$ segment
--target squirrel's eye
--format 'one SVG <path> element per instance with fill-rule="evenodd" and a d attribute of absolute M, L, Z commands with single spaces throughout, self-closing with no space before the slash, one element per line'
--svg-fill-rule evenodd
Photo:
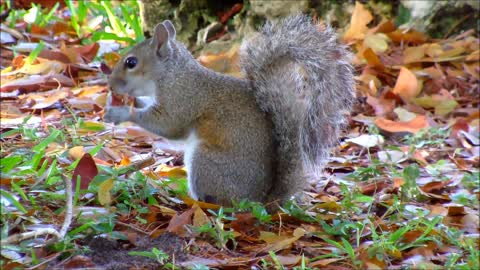
<path fill-rule="evenodd" d="M 138 60 L 136 57 L 131 56 L 131 57 L 126 58 L 125 62 L 125 66 L 129 69 L 133 69 L 137 64 Z"/>

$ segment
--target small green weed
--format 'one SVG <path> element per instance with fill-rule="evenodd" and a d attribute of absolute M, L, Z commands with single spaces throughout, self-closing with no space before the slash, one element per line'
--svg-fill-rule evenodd
<path fill-rule="evenodd" d="M 207 235 L 214 240 L 217 246 L 222 249 L 228 249 L 227 244 L 232 243 L 235 249 L 236 244 L 237 244 L 234 237 L 233 230 L 228 230 L 228 231 L 224 229 L 224 221 L 231 221 L 236 219 L 233 217 L 226 216 L 222 207 L 216 212 L 210 209 L 208 210 L 213 216 L 213 223 L 210 222 L 199 227 L 192 227 L 194 231 L 198 233 Z"/>

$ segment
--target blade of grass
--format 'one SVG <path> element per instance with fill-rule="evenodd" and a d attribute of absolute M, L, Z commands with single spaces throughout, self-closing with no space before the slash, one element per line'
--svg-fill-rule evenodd
<path fill-rule="evenodd" d="M 49 136 L 40 143 L 34 147 L 33 146 L 32 151 L 37 152 L 38 152 L 44 149 L 60 135 L 61 131 L 56 129 L 49 135 Z"/>
<path fill-rule="evenodd" d="M 26 63 L 29 65 L 31 65 L 38 55 L 43 49 L 45 45 L 43 41 L 40 41 L 33 51 L 30 54 L 27 58 Z"/>
<path fill-rule="evenodd" d="M 104 7 L 107 14 L 110 25 L 116 34 L 121 34 L 126 35 L 126 31 L 124 26 L 120 23 L 118 18 L 115 16 L 111 6 L 110 2 L 106 1 L 102 1 L 101 4 Z"/>
<path fill-rule="evenodd" d="M 2 195 L 6 199 L 12 203 L 17 209 L 23 213 L 27 213 L 27 210 L 22 206 L 18 200 L 17 200 L 8 192 L 6 190 L 0 189 L 0 195 Z"/>
<path fill-rule="evenodd" d="M 135 39 L 138 43 L 139 42 L 144 40 L 144 36 L 139 17 L 137 16 L 133 16 L 133 19 L 130 15 L 129 12 L 125 6 L 121 5 L 120 5 L 123 15 L 127 22 L 134 31 L 135 35 Z"/>
<path fill-rule="evenodd" d="M 50 13 L 46 13 L 48 14 L 44 16 L 40 16 L 41 18 L 41 22 L 40 20 L 39 26 L 43 28 L 44 27 L 46 26 L 51 19 L 51 18 L 60 5 L 60 4 L 58 1 L 49 12 Z"/>
<path fill-rule="evenodd" d="M 81 37 L 80 27 L 78 14 L 74 4 L 74 1 L 72 0 L 65 0 L 66 4 L 70 11 L 71 15 L 71 17 L 70 21 L 72 24 L 72 26 L 77 34 L 78 37 Z"/>
<path fill-rule="evenodd" d="M 91 39 L 95 42 L 101 40 L 112 40 L 121 41 L 125 42 L 129 44 L 134 44 L 135 42 L 135 40 L 131 38 L 127 37 L 121 37 L 113 33 L 101 32 L 94 32 L 92 35 Z"/>

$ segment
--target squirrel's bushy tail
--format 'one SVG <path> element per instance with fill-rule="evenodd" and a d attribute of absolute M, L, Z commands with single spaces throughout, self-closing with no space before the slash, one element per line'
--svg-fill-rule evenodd
<path fill-rule="evenodd" d="M 272 197 L 287 199 L 304 184 L 305 173 L 319 173 L 328 155 L 330 147 L 336 142 L 340 129 L 345 123 L 345 115 L 350 109 L 354 100 L 354 84 L 352 67 L 349 63 L 349 53 L 346 47 L 338 44 L 334 30 L 328 27 L 323 30 L 312 22 L 310 17 L 303 15 L 296 15 L 285 19 L 277 23 L 267 23 L 257 35 L 242 45 L 240 57 L 241 66 L 248 79 L 252 81 L 256 97 L 262 109 L 271 116 L 275 129 L 275 139 L 278 144 L 277 155 L 277 178 L 272 191 Z"/>

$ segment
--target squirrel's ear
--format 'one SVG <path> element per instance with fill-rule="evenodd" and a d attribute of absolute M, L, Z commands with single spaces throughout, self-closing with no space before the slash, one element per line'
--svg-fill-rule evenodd
<path fill-rule="evenodd" d="M 167 56 L 171 49 L 170 41 L 169 43 L 170 36 L 169 32 L 167 28 L 163 23 L 160 23 L 155 26 L 154 30 L 154 34 L 152 38 L 151 45 L 152 45 L 154 50 L 161 56 Z"/>
<path fill-rule="evenodd" d="M 161 23 L 165 26 L 169 34 L 169 38 L 173 40 L 174 39 L 176 38 L 176 31 L 173 24 L 170 20 L 166 20 Z"/>

